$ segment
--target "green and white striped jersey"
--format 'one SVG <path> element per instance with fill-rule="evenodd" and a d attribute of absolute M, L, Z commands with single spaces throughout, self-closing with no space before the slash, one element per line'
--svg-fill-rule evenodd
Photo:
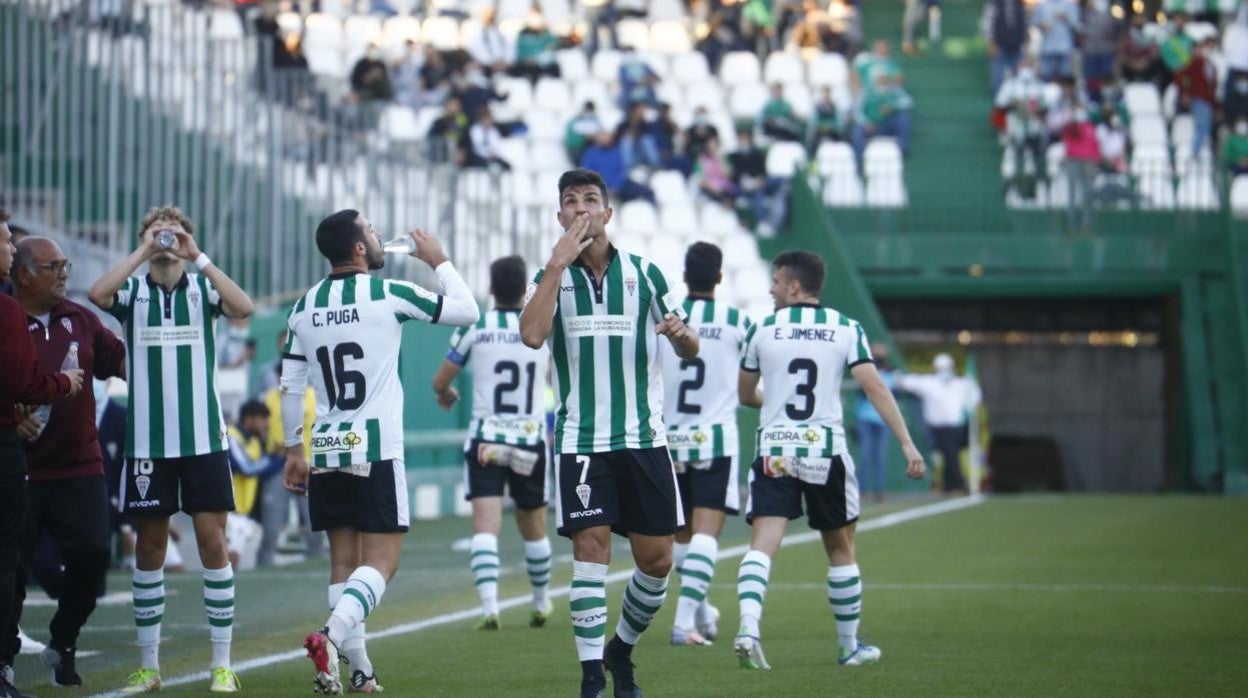
<path fill-rule="evenodd" d="M 306 380 L 315 388 L 317 406 L 310 444 L 312 467 L 333 468 L 404 458 L 404 395 L 398 372 L 403 322 L 412 319 L 435 323 L 442 319 L 444 297 L 405 281 L 376 279 L 361 273 L 332 274 L 311 288 L 294 306 L 288 318 L 289 333 L 283 362 L 300 361 L 307 362 Z M 283 390 L 287 388 L 289 379 L 283 366 Z M 474 311 L 469 322 L 478 318 Z"/>
<path fill-rule="evenodd" d="M 539 445 L 545 440 L 544 395 L 550 356 L 549 348 L 531 349 L 523 344 L 519 331 L 519 310 L 495 310 L 484 313 L 473 327 L 457 329 L 452 336 L 447 360 L 462 367 L 471 361 L 471 374 L 473 385 L 472 420 L 469 427 L 470 438 L 491 442 L 515 445 Z"/>
<path fill-rule="evenodd" d="M 727 304 L 699 298 L 689 298 L 683 304 L 690 327 L 698 333 L 700 340 L 699 355 L 693 359 L 681 360 L 666 337 L 659 340 L 665 387 L 664 411 L 669 449 L 677 462 L 687 462 L 738 454 L 739 449 L 736 411 L 739 404 L 737 386 L 738 365 L 751 323 L 743 312 Z"/>
<path fill-rule="evenodd" d="M 656 325 L 669 312 L 685 319 L 685 313 L 671 295 L 669 284 L 657 266 L 639 256 L 618 251 L 613 245 L 610 249 L 611 258 L 604 279 L 596 279 L 590 270 L 578 262 L 566 268 L 561 276 L 549 344 L 555 369 L 554 375 L 559 403 L 555 430 L 556 448 L 559 453 L 584 454 L 665 446 L 662 373 L 658 360 Z M 536 275 L 530 290 L 542 279 L 544 269 Z"/>
<path fill-rule="evenodd" d="M 127 347 L 128 398 L 126 456 L 132 459 L 178 458 L 218 452 L 227 449 L 226 433 L 216 383 L 215 320 L 222 314 L 220 295 L 203 274 L 185 273 L 171 292 L 153 281 L 151 276 L 131 277 L 115 295 L 113 305 L 107 310 L 122 323 Z"/>
<path fill-rule="evenodd" d="M 810 304 L 798 304 L 778 311 L 750 330 L 741 364 L 743 370 L 762 373 L 763 398 L 757 442 L 760 455 L 823 456 L 844 454 L 846 450 L 840 395 L 841 381 L 846 368 L 873 360 L 867 338 L 860 324 L 832 309 Z"/>

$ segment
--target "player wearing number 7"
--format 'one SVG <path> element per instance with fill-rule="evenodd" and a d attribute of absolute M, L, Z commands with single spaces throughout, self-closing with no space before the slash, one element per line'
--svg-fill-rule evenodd
<path fill-rule="evenodd" d="M 772 558 L 778 550 L 788 521 L 802 516 L 804 499 L 810 527 L 821 532 L 829 563 L 826 586 L 840 644 L 839 664 L 854 667 L 880 660 L 880 649 L 860 642 L 857 633 L 862 605 L 863 584 L 855 557 L 854 532 L 859 513 L 859 494 L 853 460 L 846 449 L 840 398 L 841 377 L 846 366 L 900 443 L 907 462 L 906 477 L 921 478 L 926 470 L 923 458 L 915 447 L 893 397 L 876 370 L 865 333 L 857 322 L 819 303 L 825 273 L 822 259 L 807 251 L 791 251 L 776 257 L 771 293 L 777 310 L 749 332 L 739 374 L 740 404 L 761 408 L 756 457 L 750 471 L 747 519 L 752 525 L 750 548 L 739 567 L 738 586 L 741 625 L 733 646 L 743 668 L 769 668 L 762 651 L 760 624 Z M 760 376 L 766 393 L 759 394 Z"/>
<path fill-rule="evenodd" d="M 321 221 L 316 232 L 316 246 L 333 267 L 330 274 L 297 301 L 290 315 L 281 373 L 282 412 L 286 449 L 284 484 L 289 490 L 308 494 L 312 530 L 328 532 L 331 570 L 328 600 L 332 612 L 323 628 L 306 636 L 304 646 L 315 667 L 314 691 L 340 695 L 339 652 L 345 653 L 351 666 L 350 691 L 371 693 L 381 691 L 365 649 L 365 619 L 379 603 L 397 567 L 403 533 L 409 528 L 408 501 L 404 464 L 403 389 L 397 375 L 403 323 L 409 319 L 464 327 L 476 322 L 480 314 L 472 293 L 445 255 L 437 238 L 418 229 L 410 234 L 417 246 L 412 255 L 433 267 L 446 292 L 442 296 L 407 282 L 370 277 L 367 272 L 383 268 L 385 260 L 379 237 L 365 217 L 355 210 L 342 210 Z M 318 412 L 311 434 L 312 473 L 303 450 L 302 397 L 309 380 L 315 388 Z"/>
<path fill-rule="evenodd" d="M 574 560 L 570 599 L 573 632 L 582 670 L 581 696 L 592 698 L 605 695 L 604 667 L 612 672 L 615 696 L 639 697 L 631 659 L 632 649 L 663 603 L 672 562 L 672 534 L 685 524 L 663 424 L 663 387 L 656 342 L 665 335 L 681 359 L 692 359 L 698 354 L 699 338 L 688 327 L 660 269 L 645 259 L 619 250 L 607 239 L 605 225 L 612 219 L 605 184 L 597 173 L 584 169 L 565 172 L 560 179 L 558 220 L 566 232 L 557 242 L 546 265 L 531 284 L 519 327 L 524 344 L 536 349 L 549 339 L 559 404 L 555 430 L 558 533 L 572 539 Z M 625 591 L 616 636 L 604 647 L 607 613 L 605 586 L 613 531 L 628 537 L 637 567 Z"/>
<path fill-rule="evenodd" d="M 524 543 L 524 556 L 533 594 L 532 627 L 544 626 L 551 610 L 547 594 L 551 565 L 551 545 L 546 533 L 547 490 L 544 405 L 545 383 L 550 355 L 546 345 L 534 350 L 522 345 L 519 330 L 519 317 L 527 279 L 525 263 L 518 255 L 495 260 L 490 267 L 490 291 L 497 304 L 472 327 L 459 329 L 452 335 L 451 348 L 434 377 L 433 386 L 439 405 L 448 411 L 460 397 L 451 383 L 469 361 L 473 386 L 472 418 L 464 451 L 466 499 L 471 502 L 473 533 L 470 545 L 470 566 L 484 615 L 476 629 L 498 630 L 498 581 L 500 566 L 498 542 L 502 516 L 502 496 L 506 487 L 516 505 L 516 523 Z"/>

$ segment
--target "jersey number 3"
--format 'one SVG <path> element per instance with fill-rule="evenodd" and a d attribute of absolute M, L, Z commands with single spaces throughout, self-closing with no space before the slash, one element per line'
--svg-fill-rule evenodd
<path fill-rule="evenodd" d="M 808 420 L 815 412 L 815 399 L 814 388 L 817 381 L 817 365 L 812 359 L 795 359 L 789 364 L 788 372 L 793 375 L 804 372 L 805 378 L 794 387 L 794 394 L 804 399 L 800 406 L 794 402 L 786 403 L 785 408 L 786 415 L 791 419 L 798 420 Z"/>
<path fill-rule="evenodd" d="M 332 351 L 332 363 L 330 347 L 322 346 L 317 349 L 316 354 L 321 370 L 329 407 L 344 411 L 357 409 L 364 403 L 366 391 L 366 379 L 362 372 L 346 369 L 346 358 L 358 360 L 363 359 L 364 353 L 360 345 L 353 342 L 337 344 Z"/>

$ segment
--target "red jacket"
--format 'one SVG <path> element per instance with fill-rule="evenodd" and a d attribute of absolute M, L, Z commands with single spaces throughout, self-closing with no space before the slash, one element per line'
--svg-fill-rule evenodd
<path fill-rule="evenodd" d="M 44 404 L 66 394 L 70 388 L 69 378 L 58 373 L 39 373 L 35 348 L 27 327 L 27 316 L 18 303 L 7 295 L 0 294 L 0 370 L 0 426 L 14 426 L 20 422 L 14 403 L 35 404 Z"/>
<path fill-rule="evenodd" d="M 1200 55 L 1194 57 L 1186 66 L 1175 73 L 1174 82 L 1178 89 L 1181 96 L 1190 99 L 1199 99 L 1207 102 L 1212 106 L 1217 107 L 1217 76 L 1215 66 Z"/>
<path fill-rule="evenodd" d="M 104 379 L 120 375 L 125 358 L 124 343 L 102 324 L 99 318 L 84 306 L 65 299 L 51 310 L 48 326 L 33 316 L 27 316 L 29 334 L 35 345 L 41 370 L 58 372 L 73 340 L 78 342 L 78 358 L 86 383 L 77 395 L 53 400 L 48 424 L 38 439 L 25 444 L 30 481 L 56 480 L 104 474 L 96 422 L 96 404 L 89 376 Z"/>

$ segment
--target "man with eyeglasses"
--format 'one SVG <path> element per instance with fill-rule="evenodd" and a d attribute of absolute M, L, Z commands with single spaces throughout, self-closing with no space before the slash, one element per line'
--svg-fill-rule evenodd
<path fill-rule="evenodd" d="M 107 571 L 109 556 L 109 499 L 97 429 L 94 391 L 85 389 L 73 396 L 54 399 L 42 420 L 38 410 L 31 411 L 16 429 L 24 442 L 29 473 L 28 506 L 22 555 L 29 564 L 42 531 L 48 531 L 60 549 L 64 564 L 64 580 L 56 613 L 50 623 L 50 640 L 40 656 L 57 686 L 78 686 L 83 683 L 75 668 L 75 648 L 80 631 L 96 607 L 96 597 Z M 90 309 L 65 298 L 71 264 L 55 242 L 45 237 L 27 237 L 18 244 L 13 266 L 14 298 L 26 313 L 28 330 L 37 352 L 39 371 L 58 372 L 75 342 L 79 367 L 88 375 L 101 379 L 124 375 L 125 346 Z M 15 613 L 19 621 L 25 593 L 25 570 L 18 572 Z M 11 642 L 16 628 L 5 628 L 5 642 Z"/>

